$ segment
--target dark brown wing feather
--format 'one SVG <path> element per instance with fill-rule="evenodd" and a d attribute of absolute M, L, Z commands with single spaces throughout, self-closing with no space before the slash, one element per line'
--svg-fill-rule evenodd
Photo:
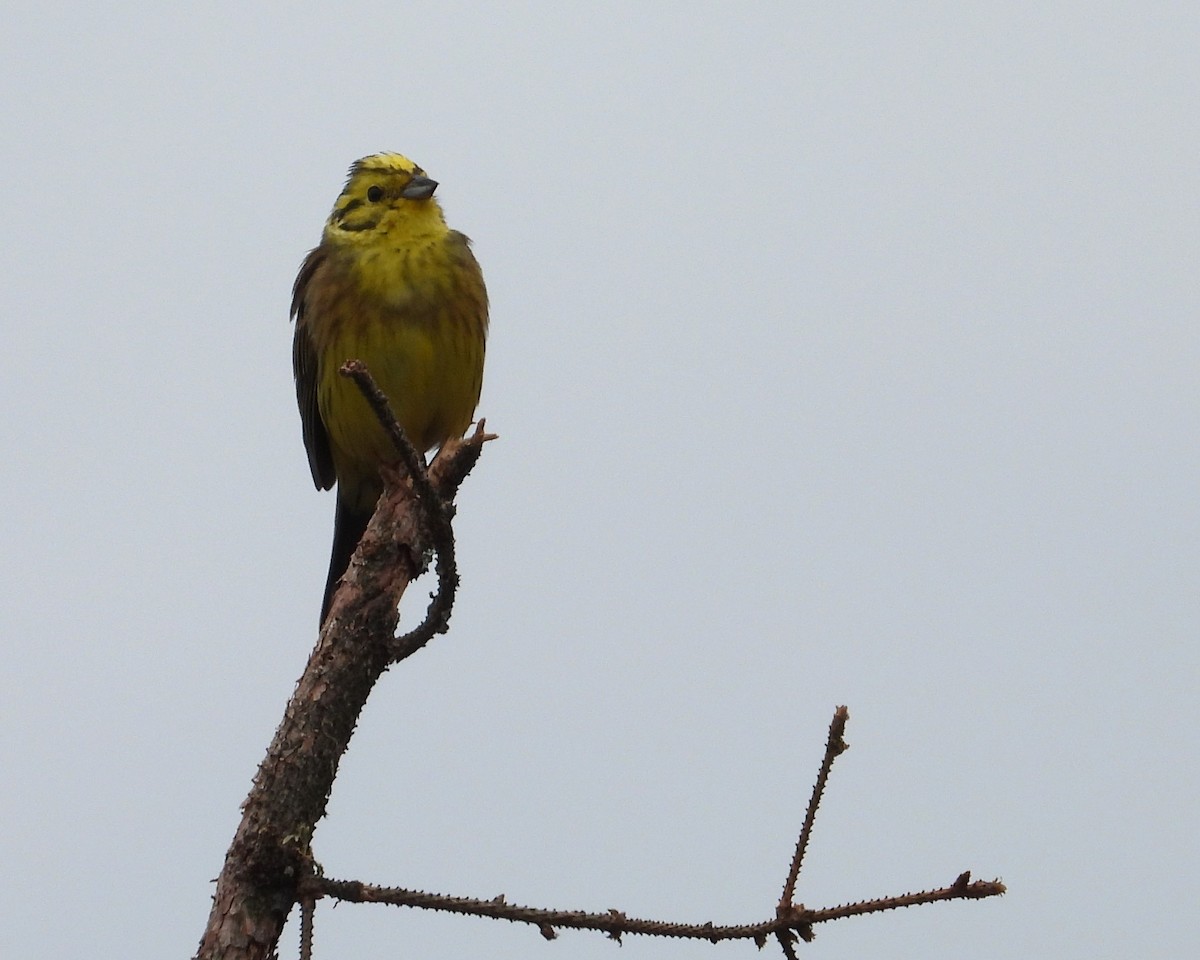
<path fill-rule="evenodd" d="M 319 372 L 316 352 L 309 330 L 309 319 L 305 315 L 307 286 L 326 257 L 324 251 L 319 247 L 310 252 L 303 263 L 294 284 L 291 315 L 295 321 L 293 349 L 293 363 L 297 400 L 301 417 L 303 438 L 314 482 L 318 489 L 330 489 L 337 480 L 327 432 L 320 416 L 317 398 Z"/>

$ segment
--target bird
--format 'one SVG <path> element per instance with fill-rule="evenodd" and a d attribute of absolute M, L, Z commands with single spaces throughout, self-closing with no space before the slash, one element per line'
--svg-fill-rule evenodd
<path fill-rule="evenodd" d="M 383 490 L 380 468 L 398 461 L 398 455 L 356 385 L 337 371 L 349 358 L 362 361 L 387 397 L 400 425 L 416 450 L 425 453 L 464 433 L 472 421 L 481 391 L 488 324 L 488 299 L 483 276 L 466 235 L 449 227 L 435 194 L 438 184 L 419 166 L 399 153 L 382 152 L 356 160 L 323 228 L 321 240 L 304 258 L 293 287 L 291 316 L 294 321 L 293 367 L 303 440 L 314 484 L 321 491 L 337 486 L 333 543 L 319 624 L 325 624 L 338 582 L 344 574 Z"/>

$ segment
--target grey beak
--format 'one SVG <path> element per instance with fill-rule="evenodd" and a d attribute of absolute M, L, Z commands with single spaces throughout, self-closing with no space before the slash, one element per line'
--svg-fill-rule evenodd
<path fill-rule="evenodd" d="M 413 177 L 401 192 L 402 197 L 413 200 L 425 200 L 430 198 L 434 193 L 439 183 L 423 175 L 418 175 Z"/>

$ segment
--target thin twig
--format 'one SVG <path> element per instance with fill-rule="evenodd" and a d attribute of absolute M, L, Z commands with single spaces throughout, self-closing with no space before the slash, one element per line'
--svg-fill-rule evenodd
<path fill-rule="evenodd" d="M 315 908 L 315 898 L 306 895 L 300 898 L 300 941 L 299 960 L 312 960 L 313 936 L 313 931 Z"/>
<path fill-rule="evenodd" d="M 776 938 L 782 949 L 787 960 L 799 960 L 795 949 L 795 935 L 790 931 L 777 931 Z"/>
<path fill-rule="evenodd" d="M 392 663 L 397 663 L 418 651 L 438 634 L 447 632 L 450 616 L 459 583 L 457 569 L 455 541 L 451 522 L 453 506 L 440 499 L 434 491 L 438 516 L 444 522 L 432 524 L 429 532 L 431 545 L 436 557 L 435 568 L 439 587 L 432 597 L 422 623 L 394 641 L 391 646 Z M 486 433 L 485 422 L 482 418 L 467 440 L 450 440 L 443 445 L 435 459 L 449 458 L 449 463 L 462 465 L 462 476 L 455 479 L 460 483 L 477 460 L 483 443 L 496 439 L 496 435 Z"/>
<path fill-rule="evenodd" d="M 427 470 L 421 452 L 417 451 L 400 426 L 390 406 L 388 398 L 378 386 L 362 360 L 352 359 L 345 362 L 339 369 L 339 373 L 352 379 L 359 388 L 381 425 L 387 433 L 413 483 L 419 498 L 429 504 L 441 502 L 429 481 Z"/>
<path fill-rule="evenodd" d="M 953 884 L 947 887 L 857 902 L 819 910 L 810 911 L 811 923 L 828 922 L 846 917 L 863 915 L 935 902 L 959 899 L 980 899 L 1005 894 L 1006 886 L 998 880 L 970 882 L 970 871 L 960 875 Z"/>
<path fill-rule="evenodd" d="M 360 903 L 383 903 L 526 923 L 537 927 L 544 935 L 558 928 L 594 930 L 618 939 L 626 934 L 707 940 L 714 943 L 726 940 L 750 939 L 761 945 L 773 935 L 784 944 L 793 933 L 809 941 L 812 925 L 851 916 L 952 899 L 980 899 L 1005 893 L 1004 885 L 998 881 L 955 884 L 945 888 L 817 910 L 795 907 L 770 920 L 747 924 L 679 923 L 630 917 L 617 909 L 601 913 L 545 909 L 511 904 L 502 896 L 489 900 L 444 895 L 400 888 L 392 888 L 315 876 L 300 881 L 303 895 Z"/>
<path fill-rule="evenodd" d="M 397 663 L 419 650 L 436 635 L 447 631 L 459 582 L 457 571 L 455 544 L 451 521 L 452 509 L 438 494 L 430 481 L 422 454 L 413 447 L 394 414 L 387 397 L 374 380 L 365 364 L 359 360 L 348 360 L 338 371 L 355 382 L 396 449 L 401 463 L 411 482 L 419 504 L 431 547 L 436 557 L 435 568 L 438 585 L 420 625 L 392 642 L 390 652 L 392 663 Z M 492 438 L 483 433 L 484 423 L 481 419 L 472 438 L 480 442 Z"/>
<path fill-rule="evenodd" d="M 838 706 L 832 719 L 822 764 L 808 805 L 804 822 L 798 838 L 791 864 L 779 903 L 780 910 L 785 910 L 793 904 L 796 885 L 813 827 L 817 810 L 826 786 L 834 760 L 848 748 L 844 735 L 848 717 L 847 706 Z"/>

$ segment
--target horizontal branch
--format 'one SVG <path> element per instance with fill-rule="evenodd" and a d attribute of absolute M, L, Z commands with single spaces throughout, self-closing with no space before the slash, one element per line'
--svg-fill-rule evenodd
<path fill-rule="evenodd" d="M 558 927 L 604 932 L 618 941 L 625 934 L 706 940 L 714 943 L 724 940 L 749 939 L 761 947 L 772 935 L 793 932 L 809 940 L 812 925 L 842 918 L 946 900 L 963 899 L 980 899 L 1003 894 L 1006 888 L 998 881 L 970 881 L 970 873 L 964 873 L 951 885 L 943 888 L 815 910 L 799 906 L 779 910 L 780 916 L 756 923 L 732 925 L 681 923 L 633 918 L 616 909 L 598 913 L 546 909 L 509 904 L 503 896 L 488 900 L 460 897 L 318 877 L 306 877 L 300 884 L 300 894 L 317 898 L 328 897 L 346 902 L 391 904 L 526 923 L 536 926 L 547 939 L 554 939 Z"/>

